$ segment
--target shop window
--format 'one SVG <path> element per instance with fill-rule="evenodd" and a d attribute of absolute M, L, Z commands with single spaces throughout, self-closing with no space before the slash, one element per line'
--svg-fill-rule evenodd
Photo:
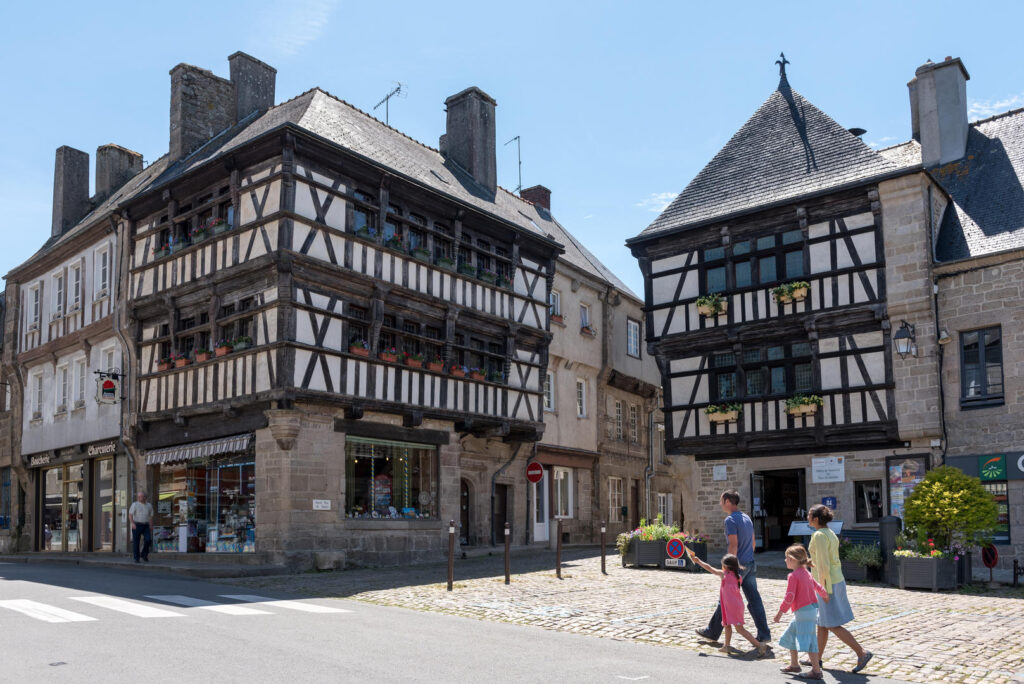
<path fill-rule="evenodd" d="M 961 351 L 961 407 L 972 407 L 1002 405 L 1004 400 L 1001 336 L 1001 328 L 998 326 L 989 328 L 960 333 Z"/>
<path fill-rule="evenodd" d="M 985 490 L 992 494 L 997 506 L 998 516 L 992 539 L 994 544 L 1007 545 L 1011 543 L 1009 510 L 1008 497 L 1008 483 L 1004 481 L 988 481 L 982 483 Z"/>
<path fill-rule="evenodd" d="M 0 468 L 0 529 L 9 530 L 11 526 L 11 467 Z"/>
<path fill-rule="evenodd" d="M 573 506 L 572 469 L 563 467 L 553 467 L 553 473 L 554 501 L 553 512 L 556 518 L 569 518 L 573 517 Z"/>
<path fill-rule="evenodd" d="M 866 523 L 877 522 L 883 515 L 882 491 L 882 480 L 872 480 L 868 481 L 855 481 L 856 523 Z"/>
<path fill-rule="evenodd" d="M 438 472 L 437 447 L 412 443 L 346 437 L 346 517 L 364 519 L 436 519 L 438 515 L 437 482 Z"/>
<path fill-rule="evenodd" d="M 608 477 L 608 520 L 612 523 L 621 523 L 623 520 L 622 512 L 623 502 L 623 482 L 622 478 L 616 477 Z"/>

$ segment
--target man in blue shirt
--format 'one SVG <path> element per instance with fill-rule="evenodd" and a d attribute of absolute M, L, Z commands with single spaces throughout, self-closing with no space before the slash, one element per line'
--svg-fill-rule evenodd
<path fill-rule="evenodd" d="M 726 514 L 725 527 L 728 544 L 728 553 L 735 555 L 743 568 L 741 588 L 747 600 L 747 606 L 757 629 L 756 640 L 763 642 L 771 641 L 770 631 L 762 601 L 756 584 L 756 563 L 754 559 L 754 531 L 751 519 L 739 509 L 740 495 L 734 490 L 727 490 L 720 496 L 720 506 Z M 716 642 L 723 631 L 721 605 L 719 604 L 706 629 L 696 629 L 698 636 Z"/>

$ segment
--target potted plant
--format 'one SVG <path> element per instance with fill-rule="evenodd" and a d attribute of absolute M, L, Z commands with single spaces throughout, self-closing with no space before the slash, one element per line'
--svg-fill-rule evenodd
<path fill-rule="evenodd" d="M 452 365 L 449 371 L 452 376 L 457 377 L 464 377 L 468 371 L 467 367 L 463 365 Z"/>
<path fill-rule="evenodd" d="M 176 368 L 181 368 L 191 364 L 191 359 L 185 354 L 175 353 L 171 355 L 173 360 Z"/>
<path fill-rule="evenodd" d="M 671 537 L 679 532 L 679 527 L 665 525 L 660 514 L 654 522 L 649 523 L 645 520 L 641 520 L 640 527 L 635 530 L 617 535 L 616 544 L 622 558 L 623 568 L 630 564 L 636 567 L 643 565 L 650 565 L 663 566 L 666 556 L 666 544 Z"/>
<path fill-rule="evenodd" d="M 244 350 L 252 346 L 253 341 L 250 336 L 238 336 L 233 341 L 233 350 L 236 351 Z"/>
<path fill-rule="evenodd" d="M 872 544 L 854 544 L 846 537 L 840 539 L 839 553 L 843 575 L 847 580 L 858 581 L 865 581 L 875 576 L 881 567 L 881 552 L 879 546 Z"/>
<path fill-rule="evenodd" d="M 398 351 L 393 347 L 379 349 L 378 356 L 379 359 L 389 363 L 397 363 L 398 359 Z"/>
<path fill-rule="evenodd" d="M 497 281 L 497 285 L 500 287 L 511 290 L 513 286 L 512 280 L 504 275 L 499 275 Z"/>
<path fill-rule="evenodd" d="M 220 357 L 225 356 L 231 353 L 233 349 L 233 344 L 230 340 L 221 338 L 215 345 L 215 356 Z"/>
<path fill-rule="evenodd" d="M 173 359 L 170 357 L 161 357 L 157 363 L 157 368 L 158 372 L 163 372 L 169 370 L 173 367 L 174 363 Z"/>
<path fill-rule="evenodd" d="M 392 235 L 392 236 L 386 239 L 384 243 L 385 247 L 398 251 L 404 251 L 404 242 L 400 236 L 396 235 Z"/>
<path fill-rule="evenodd" d="M 207 361 L 211 358 L 212 354 L 210 350 L 205 348 L 197 348 L 195 351 L 195 362 L 203 362 Z"/>
<path fill-rule="evenodd" d="M 561 325 L 565 324 L 564 323 L 564 319 L 562 314 L 556 313 L 552 313 L 549 317 L 551 322 Z"/>
<path fill-rule="evenodd" d="M 164 257 L 168 255 L 168 246 L 165 242 L 152 248 L 152 255 L 154 259 L 159 259 Z"/>
<path fill-rule="evenodd" d="M 430 251 L 421 246 L 411 248 L 410 253 L 413 258 L 426 263 L 430 263 L 431 257 Z"/>
<path fill-rule="evenodd" d="M 461 263 L 458 267 L 458 272 L 463 275 L 471 276 L 475 276 L 477 272 L 476 268 L 472 264 L 466 263 Z"/>
<path fill-rule="evenodd" d="M 589 325 L 583 325 L 580 329 L 580 333 L 592 337 L 596 337 L 596 330 Z"/>
<path fill-rule="evenodd" d="M 367 239 L 372 240 L 376 240 L 376 231 L 372 228 L 368 226 L 363 226 L 356 229 L 355 234 L 356 236 Z"/>
<path fill-rule="evenodd" d="M 708 318 L 713 317 L 727 313 L 728 307 L 728 301 L 719 293 L 710 293 L 697 298 L 696 305 L 699 313 Z"/>
<path fill-rule="evenodd" d="M 208 229 L 215 235 L 221 234 L 229 230 L 231 226 L 228 223 L 224 217 L 212 217 L 208 223 Z"/>
<path fill-rule="evenodd" d="M 485 373 L 484 369 L 480 368 L 470 368 L 469 373 L 470 379 L 477 381 L 485 380 Z"/>
<path fill-rule="evenodd" d="M 490 284 L 495 284 L 497 277 L 497 273 L 494 271 L 483 267 L 477 268 L 477 277 L 481 280 Z"/>
<path fill-rule="evenodd" d="M 414 353 L 404 352 L 404 360 L 406 365 L 415 368 L 422 368 L 423 364 L 423 355 L 420 353 Z"/>
<path fill-rule="evenodd" d="M 804 395 L 799 393 L 786 400 L 786 410 L 788 414 L 792 416 L 813 415 L 817 412 L 818 408 L 823 405 L 823 400 L 820 396 L 814 395 Z"/>
<path fill-rule="evenodd" d="M 447 256 L 441 255 L 435 260 L 435 264 L 440 267 L 447 270 L 454 270 L 455 266 L 455 263 L 453 259 Z"/>
<path fill-rule="evenodd" d="M 781 284 L 773 289 L 772 293 L 775 299 L 778 304 L 785 304 L 794 301 L 801 301 L 806 298 L 809 287 L 809 283 L 802 281 L 796 281 L 794 282 Z"/>
<path fill-rule="evenodd" d="M 957 578 L 956 567 L 954 559 L 939 549 L 933 549 L 929 551 L 906 549 L 898 549 L 893 553 L 899 564 L 899 585 L 901 589 L 914 588 L 930 589 L 934 592 L 943 589 L 955 589 L 957 585 Z"/>
<path fill-rule="evenodd" d="M 504 383 L 504 373 L 501 371 L 493 369 L 487 371 L 486 375 L 486 379 L 491 382 L 500 383 Z"/>
<path fill-rule="evenodd" d="M 722 404 L 712 404 L 705 408 L 705 412 L 710 422 L 715 424 L 724 423 L 733 423 L 737 421 L 739 416 L 742 411 L 742 404 L 738 403 L 724 403 Z"/>
<path fill-rule="evenodd" d="M 684 546 L 691 548 L 700 560 L 707 562 L 708 556 L 708 547 L 709 535 L 697 532 L 689 533 L 684 531 L 683 536 Z M 700 571 L 700 568 L 694 563 L 687 562 L 688 569 L 692 571 Z"/>
<path fill-rule="evenodd" d="M 208 237 L 208 223 L 204 223 L 192 228 L 189 232 L 189 236 L 193 245 L 204 240 Z"/>
<path fill-rule="evenodd" d="M 440 355 L 435 355 L 431 360 L 427 361 L 426 366 L 428 370 L 435 372 L 442 372 L 444 368 L 444 364 L 443 360 Z"/>

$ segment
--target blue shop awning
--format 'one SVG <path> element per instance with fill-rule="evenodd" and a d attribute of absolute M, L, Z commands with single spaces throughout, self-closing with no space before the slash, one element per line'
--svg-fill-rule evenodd
<path fill-rule="evenodd" d="M 177 463 L 224 454 L 238 453 L 247 451 L 253 436 L 251 433 L 239 435 L 151 450 L 146 451 L 146 464 L 151 465 Z"/>

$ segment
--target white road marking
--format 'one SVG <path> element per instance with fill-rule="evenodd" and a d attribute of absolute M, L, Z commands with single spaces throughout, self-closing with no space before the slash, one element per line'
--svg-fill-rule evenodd
<path fill-rule="evenodd" d="M 202 608 L 208 610 L 233 615 L 242 615 L 273 614 L 268 612 L 237 605 L 219 604 L 213 602 L 182 595 L 148 595 L 145 597 L 155 600 L 190 607 Z"/>
<path fill-rule="evenodd" d="M 184 617 L 184 614 L 174 612 L 148 604 L 133 602 L 110 596 L 89 596 L 85 597 L 69 597 L 70 599 L 143 618 Z"/>
<path fill-rule="evenodd" d="M 54 623 L 75 622 L 94 621 L 95 618 L 34 601 L 25 599 L 0 600 L 0 608 L 7 608 L 21 613 L 32 618 L 46 622 Z"/>
<path fill-rule="evenodd" d="M 281 600 L 255 595 L 221 595 L 221 597 L 243 602 L 248 603 L 259 603 L 268 607 L 277 607 L 313 613 L 350 613 L 350 610 L 325 606 L 296 600 Z"/>

